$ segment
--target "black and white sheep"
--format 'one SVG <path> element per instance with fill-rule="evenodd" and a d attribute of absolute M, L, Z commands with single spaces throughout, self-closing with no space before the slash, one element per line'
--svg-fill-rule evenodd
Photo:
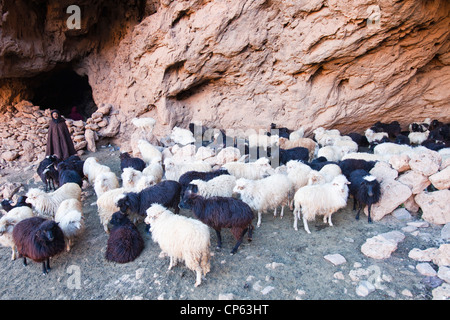
<path fill-rule="evenodd" d="M 366 204 L 368 207 L 368 222 L 371 223 L 372 219 L 370 214 L 371 212 L 371 206 L 379 201 L 381 197 L 381 192 L 380 183 L 376 179 L 376 177 L 372 175 L 367 171 L 362 169 L 352 171 L 349 177 L 350 186 L 349 184 L 349 192 L 353 197 L 354 201 L 353 210 L 356 210 L 357 203 L 359 203 L 359 208 L 356 217 L 358 221 L 360 212 Z"/>
<path fill-rule="evenodd" d="M 119 211 L 118 211 L 113 214 L 111 221 L 112 227 L 107 243 L 107 246 L 105 256 L 106 260 L 119 263 L 126 263 L 135 260 L 141 253 L 144 248 L 144 241 L 136 226 L 131 222 L 127 216 Z"/>
<path fill-rule="evenodd" d="M 58 173 L 56 167 L 55 167 L 59 161 L 57 155 L 49 155 L 44 158 L 38 165 L 37 172 L 42 181 L 45 185 L 45 191 L 52 190 L 56 190 L 58 183 Z"/>
<path fill-rule="evenodd" d="M 32 218 L 25 219 L 16 224 L 13 230 L 13 239 L 19 254 L 23 258 L 23 262 L 26 267 L 27 263 L 26 257 L 36 262 L 42 262 L 43 269 L 43 273 L 47 274 L 50 269 L 50 258 L 64 251 L 65 247 L 64 235 L 61 229 L 55 221 L 39 217 L 30 217 Z"/>
<path fill-rule="evenodd" d="M 12 205 L 11 201 L 8 199 L 4 199 L 0 202 L 1 208 L 7 212 L 8 212 L 12 209 L 17 207 L 26 206 L 32 208 L 32 205 L 26 202 L 27 196 L 23 195 L 17 199 L 16 204 Z"/>
<path fill-rule="evenodd" d="M 121 212 L 129 214 L 134 213 L 144 217 L 146 216 L 146 210 L 154 203 L 160 204 L 166 207 L 175 208 L 175 213 L 179 213 L 179 209 L 178 205 L 180 201 L 181 186 L 178 182 L 171 180 L 165 180 L 155 185 L 147 188 L 146 188 L 138 192 L 130 192 L 124 193 L 116 198 L 116 204 L 120 209 Z"/>
<path fill-rule="evenodd" d="M 194 213 L 195 217 L 216 231 L 217 239 L 218 243 L 217 248 L 222 248 L 221 228 L 230 228 L 232 234 L 237 241 L 230 254 L 235 254 L 243 240 L 244 235 L 248 232 L 248 240 L 251 241 L 253 228 L 252 222 L 254 214 L 250 206 L 241 200 L 230 197 L 217 197 L 205 198 L 192 192 L 188 187 L 180 204 L 180 208 L 189 209 Z"/>

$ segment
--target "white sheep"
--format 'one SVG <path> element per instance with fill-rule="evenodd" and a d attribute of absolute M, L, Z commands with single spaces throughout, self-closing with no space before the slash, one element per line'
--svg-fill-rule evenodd
<path fill-rule="evenodd" d="M 119 187 L 119 181 L 115 173 L 113 172 L 101 172 L 100 174 L 96 176 L 94 183 L 94 190 L 97 196 L 97 198 L 103 194 L 105 192 L 109 190 L 114 189 Z"/>
<path fill-rule="evenodd" d="M 156 120 L 150 117 L 146 117 L 142 118 L 134 118 L 131 120 L 132 124 L 138 128 L 140 128 L 143 132 L 147 132 L 151 133 L 156 123 Z"/>
<path fill-rule="evenodd" d="M 12 251 L 11 260 L 16 260 L 16 248 L 15 244 L 13 240 L 12 233 L 14 226 L 19 222 L 25 219 L 30 218 L 34 216 L 34 214 L 31 208 L 27 206 L 21 206 L 12 209 L 0 218 L 0 245 L 6 247 L 10 247 Z"/>
<path fill-rule="evenodd" d="M 424 132 L 410 132 L 408 135 L 409 141 L 410 139 L 410 144 L 417 145 L 421 145 L 424 141 L 428 139 L 429 132 L 428 130 Z"/>
<path fill-rule="evenodd" d="M 164 163 L 165 167 L 165 178 L 168 180 L 173 180 L 178 181 L 181 175 L 189 171 L 209 172 L 212 171 L 212 165 L 204 161 L 192 161 L 194 162 L 187 161 L 179 162 L 175 161 L 171 158 L 167 158 Z"/>
<path fill-rule="evenodd" d="M 236 183 L 236 177 L 231 175 L 223 174 L 212 179 L 208 181 L 205 181 L 197 179 L 191 181 L 190 184 L 196 185 L 198 190 L 195 192 L 206 198 L 213 197 L 213 196 L 230 197 L 233 195 L 233 189 Z"/>
<path fill-rule="evenodd" d="M 342 174 L 342 171 L 340 167 L 336 164 L 328 164 L 324 166 L 318 171 L 316 170 L 311 170 L 309 174 L 308 175 L 308 181 L 307 185 L 311 185 L 327 183 L 331 182 L 334 178 Z"/>
<path fill-rule="evenodd" d="M 269 210 L 274 210 L 274 216 L 276 216 L 278 206 L 282 206 L 280 217 L 283 217 L 284 210 L 284 206 L 289 204 L 289 195 L 292 191 L 293 185 L 287 176 L 283 174 L 275 174 L 259 180 L 254 180 L 242 178 L 236 180 L 236 184 L 233 190 L 234 193 L 240 194 L 241 200 L 248 204 L 252 209 L 258 212 L 258 218 L 257 227 L 260 227 L 262 212 Z"/>
<path fill-rule="evenodd" d="M 125 167 L 121 175 L 122 183 L 122 187 L 127 189 L 131 189 L 135 187 L 135 185 L 139 179 L 143 176 L 142 172 L 130 167 L 126 168 Z"/>
<path fill-rule="evenodd" d="M 249 148 L 261 147 L 266 150 L 270 147 L 273 147 L 278 145 L 279 137 L 278 135 L 271 135 L 270 137 L 264 134 L 260 134 L 254 133 L 256 134 L 250 134 L 248 138 L 248 142 Z"/>
<path fill-rule="evenodd" d="M 316 128 L 313 132 L 314 136 L 314 139 L 319 145 L 324 146 L 331 143 L 335 139 L 339 139 L 341 136 L 339 130 L 335 129 L 327 130 L 322 127 L 318 127 L 320 128 Z"/>
<path fill-rule="evenodd" d="M 292 160 L 290 160 L 286 165 L 287 175 L 289 179 L 293 185 L 293 192 L 297 191 L 300 188 L 308 184 L 308 174 L 313 170 L 309 166 L 305 164 L 298 161 Z M 292 209 L 293 209 L 292 204 L 291 202 L 290 207 Z"/>
<path fill-rule="evenodd" d="M 365 136 L 367 139 L 369 143 L 371 143 L 375 141 L 380 141 L 385 137 L 389 138 L 388 137 L 388 133 L 384 132 L 376 132 L 374 131 L 370 128 L 368 128 L 365 132 Z"/>
<path fill-rule="evenodd" d="M 92 184 L 94 183 L 96 178 L 100 173 L 105 172 L 111 172 L 111 170 L 108 166 L 104 165 L 102 165 L 96 157 L 89 157 L 84 161 L 83 168 L 83 174 L 88 178 L 88 182 Z"/>
<path fill-rule="evenodd" d="M 219 151 L 219 152 L 215 158 L 215 163 L 219 165 L 222 165 L 226 163 L 238 161 L 241 157 L 241 153 L 239 149 L 234 147 L 227 147 Z"/>
<path fill-rule="evenodd" d="M 411 147 L 407 145 L 402 145 L 394 143 L 388 142 L 384 143 L 381 143 L 374 147 L 374 153 L 372 154 L 379 156 L 385 161 L 389 161 L 390 157 L 394 155 L 406 154 L 410 155 L 413 151 L 414 153 L 414 148 Z"/>
<path fill-rule="evenodd" d="M 105 232 L 109 233 L 108 224 L 111 219 L 114 212 L 121 210 L 116 206 L 115 201 L 117 197 L 122 195 L 123 193 L 127 191 L 125 188 L 118 188 L 116 189 L 108 190 L 99 197 L 96 202 L 97 206 L 98 213 L 100 221 L 104 228 Z"/>
<path fill-rule="evenodd" d="M 297 222 L 300 218 L 300 214 L 302 214 L 304 228 L 307 233 L 311 233 L 308 226 L 307 221 L 313 221 L 317 215 L 324 215 L 324 224 L 328 220 L 328 225 L 333 226 L 331 218 L 332 214 L 340 209 L 346 207 L 349 190 L 347 184 L 350 184 L 344 175 L 340 175 L 335 177 L 332 182 L 323 184 L 305 186 L 299 189 L 294 196 L 294 229 L 298 231 Z"/>
<path fill-rule="evenodd" d="M 341 161 L 343 157 L 344 157 L 346 153 L 345 153 L 344 149 L 338 146 L 328 145 L 327 145 L 320 148 L 317 153 L 317 157 L 324 157 L 329 161 L 335 161 L 333 162 Z"/>
<path fill-rule="evenodd" d="M 196 219 L 174 214 L 159 204 L 153 204 L 150 208 L 146 210 L 147 216 L 144 221 L 150 225 L 150 229 L 152 236 L 152 240 L 158 243 L 163 253 L 168 255 L 170 259 L 169 270 L 176 265 L 178 261 L 184 261 L 187 268 L 188 268 L 196 273 L 196 277 L 195 288 L 201 284 L 202 273 L 205 276 L 210 270 L 210 236 L 209 227 L 200 221 Z"/>
<path fill-rule="evenodd" d="M 265 158 L 261 158 L 256 161 L 250 163 L 236 162 L 230 162 L 223 165 L 221 167 L 227 169 L 230 174 L 234 176 L 238 179 L 243 178 L 255 180 L 256 179 L 260 179 L 268 175 L 273 174 L 274 170 L 269 163 L 269 159 Z"/>
<path fill-rule="evenodd" d="M 170 135 L 170 139 L 177 144 L 183 145 L 187 145 L 195 142 L 195 139 L 192 132 L 190 130 L 184 129 L 178 127 L 174 127 Z"/>
<path fill-rule="evenodd" d="M 301 127 L 300 128 L 294 131 L 289 134 L 289 139 L 290 141 L 294 141 L 304 137 L 304 129 L 305 128 Z"/>
<path fill-rule="evenodd" d="M 354 152 L 346 154 L 342 158 L 342 160 L 349 159 L 359 159 L 369 161 L 383 161 L 384 159 L 385 158 L 381 155 L 368 153 L 366 152 Z M 381 145 L 385 144 L 384 142 L 383 144 L 379 144 Z"/>
<path fill-rule="evenodd" d="M 157 161 L 161 162 L 162 160 L 162 152 L 155 146 L 146 140 L 142 139 L 138 139 L 138 148 L 141 154 L 142 159 L 146 162 L 147 165 L 155 161 Z"/>
<path fill-rule="evenodd" d="M 85 227 L 84 218 L 82 210 L 82 204 L 79 200 L 75 199 L 69 199 L 62 201 L 55 215 L 55 220 L 63 232 L 66 244 L 66 250 L 69 252 L 72 246 L 74 238 L 80 235 L 83 231 Z"/>
<path fill-rule="evenodd" d="M 53 219 L 59 206 L 61 202 L 67 199 L 76 199 L 81 201 L 81 189 L 79 185 L 75 183 L 66 183 L 59 188 L 53 192 L 49 193 L 45 193 L 44 191 L 37 188 L 30 188 L 26 195 L 27 197 L 26 202 L 31 204 L 35 210 L 40 216 Z"/>
<path fill-rule="evenodd" d="M 142 172 L 145 176 L 150 176 L 154 177 L 155 182 L 158 183 L 162 180 L 164 173 L 163 166 L 162 168 L 161 162 L 157 161 L 153 161 L 147 165 Z"/>

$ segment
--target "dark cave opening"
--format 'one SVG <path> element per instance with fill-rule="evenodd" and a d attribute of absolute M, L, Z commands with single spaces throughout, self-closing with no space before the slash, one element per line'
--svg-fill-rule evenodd
<path fill-rule="evenodd" d="M 40 106 L 42 110 L 49 108 L 59 110 L 65 118 L 71 118 L 72 107 L 76 107 L 78 112 L 82 117 L 85 122 L 97 109 L 92 96 L 92 89 L 89 84 L 87 76 L 80 76 L 68 66 L 60 66 L 48 72 L 37 75 L 29 80 L 29 87 L 32 96 L 31 101 L 34 105 Z"/>

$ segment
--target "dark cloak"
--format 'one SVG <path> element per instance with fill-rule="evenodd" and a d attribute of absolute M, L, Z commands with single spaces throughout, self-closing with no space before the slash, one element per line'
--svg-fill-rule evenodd
<path fill-rule="evenodd" d="M 46 150 L 46 156 L 51 155 L 55 155 L 61 160 L 65 160 L 70 156 L 76 154 L 76 152 L 71 136 L 65 123 L 65 118 L 61 117 L 60 112 L 56 110 L 52 110 L 51 113 L 57 112 L 59 116 L 58 119 L 54 119 L 50 120 L 48 131 Z"/>

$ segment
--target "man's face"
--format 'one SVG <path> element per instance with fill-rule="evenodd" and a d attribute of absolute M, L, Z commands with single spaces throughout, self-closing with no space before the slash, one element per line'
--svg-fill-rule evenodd
<path fill-rule="evenodd" d="M 55 112 L 53 113 L 52 114 L 53 119 L 58 119 L 58 113 Z"/>

